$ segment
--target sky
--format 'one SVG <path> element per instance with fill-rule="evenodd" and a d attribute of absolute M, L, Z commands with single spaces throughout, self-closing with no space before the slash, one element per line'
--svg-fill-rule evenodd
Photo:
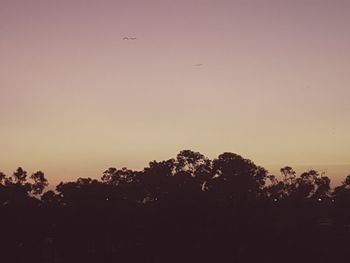
<path fill-rule="evenodd" d="M 141 169 L 152 160 L 163 160 L 174 157 L 180 150 L 191 149 L 213 158 L 226 151 L 237 153 L 276 173 L 280 167 L 287 165 L 301 169 L 318 169 L 327 173 L 336 183 L 340 183 L 350 172 L 350 87 L 350 1 L 342 0 L 235 0 L 11 0 L 0 0 L 0 170 L 9 174 L 20 166 L 32 173 L 42 169 L 52 184 L 84 177 L 100 177 L 103 171 L 109 167 Z M 133 36 L 137 40 L 123 40 Z"/>

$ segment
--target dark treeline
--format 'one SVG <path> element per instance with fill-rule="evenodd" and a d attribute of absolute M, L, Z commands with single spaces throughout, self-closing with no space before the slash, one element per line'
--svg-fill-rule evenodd
<path fill-rule="evenodd" d="M 58 262 L 143 262 L 147 263 L 160 262 L 346 262 L 350 259 L 348 249 L 350 238 L 350 175 L 332 191 L 329 178 L 312 169 L 299 175 L 290 167 L 282 167 L 280 176 L 272 176 L 263 168 L 236 154 L 225 152 L 212 161 L 199 153 L 186 150 L 179 153 L 176 158 L 160 162 L 154 161 L 141 171 L 135 171 L 125 168 L 120 169 L 110 168 L 104 172 L 100 180 L 81 178 L 74 182 L 59 183 L 55 191 L 46 191 L 48 183 L 41 171 L 30 176 L 20 167 L 10 177 L 0 173 L 0 262 Z"/>

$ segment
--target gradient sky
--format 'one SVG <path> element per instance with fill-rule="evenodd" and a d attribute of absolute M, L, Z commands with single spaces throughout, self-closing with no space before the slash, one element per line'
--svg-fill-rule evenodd
<path fill-rule="evenodd" d="M 173 157 L 182 149 L 193 149 L 213 158 L 225 151 L 238 153 L 273 171 L 286 164 L 302 169 L 317 168 L 325 172 L 338 183 L 350 172 L 350 51 L 350 0 L 306 0 L 280 1 L 260 0 L 109 0 L 0 0 L 0 170 L 9 174 L 20 165 L 30 172 L 43 170 L 51 183 L 55 184 L 61 180 L 73 180 L 81 176 L 98 177 L 109 166 L 141 169 L 152 159 L 162 160 Z M 122 40 L 124 36 L 137 37 L 135 41 Z"/>

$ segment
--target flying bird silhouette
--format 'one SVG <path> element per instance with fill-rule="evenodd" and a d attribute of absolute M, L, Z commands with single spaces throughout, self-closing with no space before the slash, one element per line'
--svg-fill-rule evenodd
<path fill-rule="evenodd" d="M 200 64 L 196 64 L 193 66 L 199 67 L 203 65 L 204 64 L 198 63 Z"/>
<path fill-rule="evenodd" d="M 124 37 L 123 40 L 136 40 L 136 37 Z"/>

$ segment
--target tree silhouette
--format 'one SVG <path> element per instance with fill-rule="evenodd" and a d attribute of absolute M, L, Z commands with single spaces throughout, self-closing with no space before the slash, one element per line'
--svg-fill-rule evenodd
<path fill-rule="evenodd" d="M 178 153 L 175 158 L 162 161 L 151 161 L 148 166 L 139 171 L 123 168 L 110 168 L 104 171 L 100 179 L 84 178 L 58 184 L 55 190 L 45 191 L 49 184 L 43 172 L 39 171 L 30 175 L 20 167 L 10 177 L 0 172 L 0 223 L 2 230 L 0 238 L 1 262 L 88 262 L 147 262 L 151 263 L 166 262 L 328 262 L 345 262 L 347 245 L 350 240 L 350 175 L 332 191 L 329 177 L 312 169 L 298 175 L 289 165 L 280 169 L 281 176 L 272 175 L 264 168 L 237 154 L 226 152 L 212 160 L 197 151 L 185 150 Z"/>
<path fill-rule="evenodd" d="M 30 178 L 32 179 L 34 183 L 31 186 L 31 190 L 34 195 L 40 195 L 48 185 L 48 182 L 46 178 L 45 177 L 43 172 L 40 171 L 33 174 L 32 174 Z"/>

